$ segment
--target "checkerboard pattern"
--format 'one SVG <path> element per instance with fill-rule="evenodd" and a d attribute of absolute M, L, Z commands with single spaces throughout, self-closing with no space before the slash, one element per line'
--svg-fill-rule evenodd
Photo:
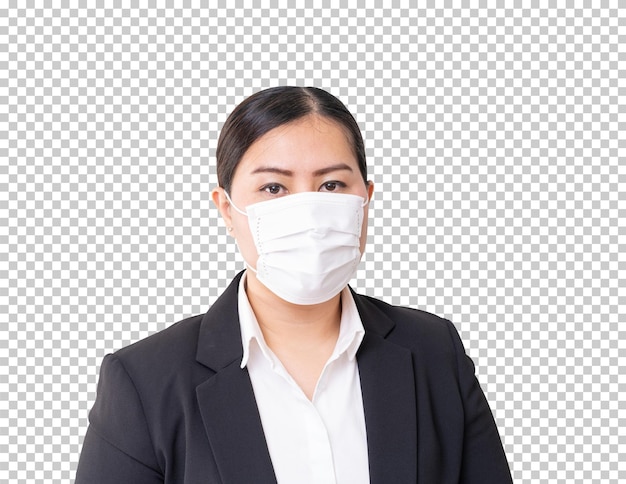
<path fill-rule="evenodd" d="M 214 156 L 219 129 L 230 111 L 249 94 L 277 84 L 312 85 L 325 88 L 343 100 L 362 126 L 375 195 L 370 215 L 369 246 L 353 287 L 392 303 L 418 307 L 451 319 L 460 332 L 496 418 L 516 483 L 617 483 L 626 481 L 626 94 L 626 10 L 621 2 L 576 0 L 566 2 L 426 1 L 422 9 L 378 8 L 370 1 L 364 9 L 289 8 L 281 1 L 273 8 L 203 8 L 199 1 L 15 1 L 0 8 L 0 481 L 16 483 L 68 483 L 73 479 L 103 356 L 188 316 L 205 312 L 243 264 L 208 196 L 216 182 Z"/>

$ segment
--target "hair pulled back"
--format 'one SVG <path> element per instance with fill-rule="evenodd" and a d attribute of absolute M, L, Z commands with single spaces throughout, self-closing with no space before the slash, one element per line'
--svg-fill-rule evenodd
<path fill-rule="evenodd" d="M 307 87 L 279 86 L 260 91 L 247 98 L 232 111 L 221 130 L 216 151 L 218 183 L 229 193 L 237 166 L 248 148 L 259 138 L 273 129 L 312 114 L 316 114 L 335 122 L 344 129 L 353 149 L 363 180 L 367 181 L 366 157 L 362 136 L 357 123 L 352 115 L 341 101 L 329 93 L 319 88 Z"/>

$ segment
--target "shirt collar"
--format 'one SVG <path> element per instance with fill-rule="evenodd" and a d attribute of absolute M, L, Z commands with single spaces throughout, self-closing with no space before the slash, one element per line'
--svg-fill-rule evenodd
<path fill-rule="evenodd" d="M 341 293 L 341 300 L 342 310 L 339 335 L 332 355 L 329 360 L 335 359 L 345 353 L 350 361 L 354 359 L 363 339 L 365 331 L 350 289 L 346 286 Z M 240 366 L 244 369 L 249 361 L 252 342 L 256 341 L 258 347 L 264 356 L 274 368 L 276 363 L 273 354 L 266 343 L 259 325 L 248 299 L 245 288 L 246 273 L 245 271 L 239 282 L 238 295 L 238 309 L 241 332 L 243 355 Z"/>

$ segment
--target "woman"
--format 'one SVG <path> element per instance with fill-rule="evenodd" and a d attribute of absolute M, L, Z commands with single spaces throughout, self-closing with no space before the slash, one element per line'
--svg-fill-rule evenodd
<path fill-rule="evenodd" d="M 313 88 L 279 87 L 255 93 L 236 108 L 223 126 L 216 153 L 219 186 L 211 194 L 247 265 L 206 314 L 187 319 L 103 359 L 98 391 L 77 472 L 76 483 L 460 483 L 511 483 L 511 477 L 494 420 L 453 324 L 423 311 L 392 306 L 353 292 L 348 285 L 366 245 L 368 206 L 374 187 L 367 179 L 364 147 L 358 125 L 342 103 L 325 91 Z"/>

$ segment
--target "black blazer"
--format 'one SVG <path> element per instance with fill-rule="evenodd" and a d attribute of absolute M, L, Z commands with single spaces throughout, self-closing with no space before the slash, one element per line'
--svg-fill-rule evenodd
<path fill-rule="evenodd" d="M 104 358 L 101 368 L 97 397 L 89 416 L 90 424 L 85 437 L 76 476 L 76 484 L 211 483 L 262 484 L 276 482 L 248 372 L 240 367 L 242 352 L 237 302 L 240 273 L 206 314 L 187 319 Z M 511 482 L 510 471 L 492 415 L 457 332 L 451 322 L 422 311 L 389 305 L 373 298 L 353 294 L 366 334 L 357 355 L 366 424 L 371 484 L 454 483 L 499 484 Z"/>

